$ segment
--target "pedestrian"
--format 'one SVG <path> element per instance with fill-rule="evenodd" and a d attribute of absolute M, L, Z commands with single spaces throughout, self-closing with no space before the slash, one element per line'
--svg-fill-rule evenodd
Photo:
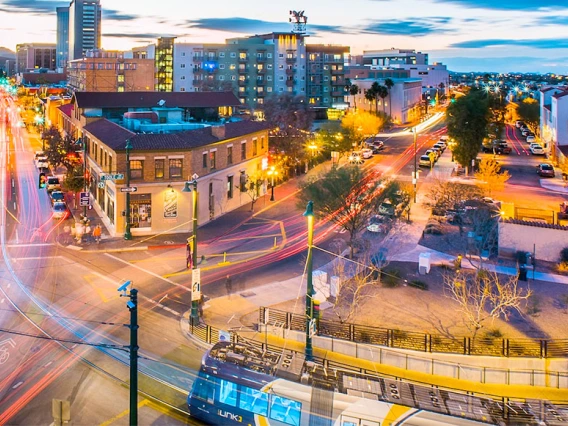
<path fill-rule="evenodd" d="M 100 242 L 102 230 L 100 225 L 96 225 L 94 229 L 92 234 L 97 244 Z"/>
<path fill-rule="evenodd" d="M 226 285 L 227 295 L 230 296 L 232 292 L 232 280 L 230 276 L 231 275 L 227 275 L 225 285 Z"/>

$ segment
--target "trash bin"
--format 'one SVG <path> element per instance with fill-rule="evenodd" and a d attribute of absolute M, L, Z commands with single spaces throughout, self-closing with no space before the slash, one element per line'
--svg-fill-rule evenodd
<path fill-rule="evenodd" d="M 521 265 L 519 268 L 518 275 L 518 279 L 521 281 L 527 281 L 527 269 L 525 265 Z"/>

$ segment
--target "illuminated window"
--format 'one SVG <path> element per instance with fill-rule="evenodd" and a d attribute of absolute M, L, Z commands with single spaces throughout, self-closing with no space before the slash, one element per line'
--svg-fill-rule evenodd
<path fill-rule="evenodd" d="M 181 178 L 182 176 L 182 170 L 183 160 L 181 159 L 170 159 L 169 162 L 169 175 L 170 179 Z"/>
<path fill-rule="evenodd" d="M 243 386 L 241 386 L 240 398 L 239 403 L 239 408 L 248 411 L 264 416 L 268 416 L 268 394 L 259 390 L 258 390 Z"/>
<path fill-rule="evenodd" d="M 165 160 L 163 159 L 156 159 L 155 162 L 155 179 L 162 179 L 164 178 Z"/>
<path fill-rule="evenodd" d="M 229 405 L 235 407 L 237 400 L 237 384 L 224 380 L 220 380 L 219 397 L 219 402 L 223 404 Z"/>
<path fill-rule="evenodd" d="M 142 179 L 143 177 L 143 161 L 141 160 L 130 160 L 130 179 Z"/>

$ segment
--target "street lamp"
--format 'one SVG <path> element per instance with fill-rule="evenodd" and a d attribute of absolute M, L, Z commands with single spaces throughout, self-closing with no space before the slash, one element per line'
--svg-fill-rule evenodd
<path fill-rule="evenodd" d="M 126 223 L 125 227 L 124 240 L 130 240 L 132 239 L 130 219 L 131 219 L 130 214 L 130 192 L 126 191 L 125 198 L 126 209 L 125 216 Z M 125 151 L 126 149 L 126 187 L 129 188 L 130 186 L 130 152 L 132 148 L 131 143 L 129 138 L 126 142 Z"/>
<path fill-rule="evenodd" d="M 80 145 L 83 153 L 83 192 L 88 192 L 86 175 L 87 177 L 87 155 L 86 144 L 84 138 L 80 137 L 79 137 L 75 143 L 75 145 Z M 87 212 L 87 205 L 83 205 L 83 216 L 86 220 Z"/>
<path fill-rule="evenodd" d="M 200 278 L 197 266 L 197 237 L 198 215 L 198 200 L 197 181 L 198 175 L 194 173 L 192 182 L 186 182 L 181 192 L 192 192 L 192 210 L 193 234 L 191 238 L 193 239 L 192 262 L 192 289 L 191 320 L 193 324 L 197 324 L 199 319 L 198 306 L 200 295 Z"/>
<path fill-rule="evenodd" d="M 306 336 L 305 359 L 309 361 L 313 358 L 312 337 L 315 332 L 316 327 L 315 322 L 313 306 L 313 297 L 314 293 L 313 282 L 313 242 L 314 224 L 313 201 L 309 201 L 306 210 L 303 215 L 307 218 L 308 230 L 308 239 L 307 243 L 308 247 L 307 262 L 306 268 L 307 272 L 306 307 Z"/>
<path fill-rule="evenodd" d="M 412 181 L 414 189 L 414 203 L 418 202 L 417 201 L 417 181 L 418 177 L 417 170 L 417 131 L 415 126 L 413 129 L 414 156 L 414 170 L 413 177 Z"/>
<path fill-rule="evenodd" d="M 278 171 L 276 171 L 274 166 L 271 166 L 270 171 L 269 169 L 267 173 L 271 178 L 271 196 L 270 201 L 275 201 L 274 192 L 274 185 L 275 187 L 274 181 L 274 177 L 278 175 Z"/>

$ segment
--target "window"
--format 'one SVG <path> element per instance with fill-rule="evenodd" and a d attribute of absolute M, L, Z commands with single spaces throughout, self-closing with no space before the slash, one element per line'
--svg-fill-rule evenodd
<path fill-rule="evenodd" d="M 219 75 L 219 80 L 222 81 L 226 78 L 225 77 L 224 75 Z"/>
<path fill-rule="evenodd" d="M 269 60 L 270 59 L 272 58 L 272 53 L 267 53 L 266 56 Z"/>
<path fill-rule="evenodd" d="M 182 57 L 185 57 L 186 55 L 185 51 L 184 53 L 183 51 L 181 54 Z"/>
<path fill-rule="evenodd" d="M 211 151 L 210 154 L 210 167 L 211 169 L 215 169 L 216 167 L 216 151 Z"/>
<path fill-rule="evenodd" d="M 185 80 L 185 76 L 181 76 L 180 78 L 181 80 Z"/>
<path fill-rule="evenodd" d="M 248 59 L 247 58 L 247 53 L 245 52 L 240 52 L 239 55 L 239 59 L 244 60 Z"/>
<path fill-rule="evenodd" d="M 207 168 L 207 161 L 208 153 L 204 152 L 206 153 L 203 153 L 202 162 L 202 166 L 203 168 Z"/>
<path fill-rule="evenodd" d="M 230 64 L 229 68 L 230 70 L 234 70 L 236 69 L 236 65 L 234 64 Z"/>
<path fill-rule="evenodd" d="M 227 197 L 228 199 L 232 199 L 233 197 L 233 191 L 234 185 L 233 176 L 228 176 L 227 179 Z M 242 397 L 241 395 L 241 399 L 242 401 Z"/>
<path fill-rule="evenodd" d="M 284 58 L 284 54 L 283 53 L 279 53 L 278 57 L 279 55 L 279 58 Z"/>
<path fill-rule="evenodd" d="M 182 170 L 183 160 L 181 159 L 169 159 L 169 175 L 170 179 L 182 178 Z"/>
<path fill-rule="evenodd" d="M 219 58 L 224 58 L 225 56 L 225 52 L 219 52 Z"/>
<path fill-rule="evenodd" d="M 186 91 L 185 87 L 181 87 L 180 90 L 180 92 L 185 92 Z"/>
<path fill-rule="evenodd" d="M 130 179 L 142 179 L 143 177 L 143 161 L 141 160 L 130 160 Z"/>
<path fill-rule="evenodd" d="M 272 68 L 272 64 L 267 64 L 266 67 L 268 70 L 272 70 L 273 66 Z"/>
<path fill-rule="evenodd" d="M 267 92 L 271 93 L 272 91 L 272 87 L 270 86 L 266 88 Z"/>
<path fill-rule="evenodd" d="M 264 149 L 264 136 L 262 136 L 261 139 L 261 146 L 260 144 L 261 149 Z"/>
<path fill-rule="evenodd" d="M 271 405 L 270 410 L 270 418 L 274 420 L 280 421 L 295 426 L 299 426 L 300 422 L 301 403 L 285 398 L 276 395 L 272 395 Z"/>
<path fill-rule="evenodd" d="M 264 416 L 268 416 L 268 394 L 265 392 L 247 387 L 241 385 L 239 404 L 239 408 L 248 411 Z"/>
<path fill-rule="evenodd" d="M 244 143 L 241 143 L 241 160 L 246 160 L 246 142 L 242 142 Z"/>
<path fill-rule="evenodd" d="M 234 76 L 231 76 L 231 80 L 234 81 L 236 81 L 236 76 L 232 75 Z"/>
<path fill-rule="evenodd" d="M 165 160 L 163 159 L 156 159 L 155 162 L 155 179 L 164 179 Z"/>
<path fill-rule="evenodd" d="M 184 63 L 180 64 L 180 68 L 182 68 L 182 69 L 186 67 L 186 65 L 187 64 Z"/>
<path fill-rule="evenodd" d="M 220 380 L 219 402 L 223 404 L 229 405 L 235 407 L 237 398 L 237 384 L 224 380 Z"/>
<path fill-rule="evenodd" d="M 219 64 L 219 69 L 225 69 L 225 64 Z"/>
<path fill-rule="evenodd" d="M 257 139 L 254 139 L 253 142 L 253 156 L 257 156 L 258 154 L 258 143 Z"/>
<path fill-rule="evenodd" d="M 230 55 L 231 58 L 236 58 L 236 52 L 231 52 Z"/>
<path fill-rule="evenodd" d="M 266 76 L 266 80 L 268 81 L 272 81 L 272 76 Z"/>
<path fill-rule="evenodd" d="M 227 147 L 227 164 L 233 164 L 233 147 L 231 146 L 229 147 Z"/>

